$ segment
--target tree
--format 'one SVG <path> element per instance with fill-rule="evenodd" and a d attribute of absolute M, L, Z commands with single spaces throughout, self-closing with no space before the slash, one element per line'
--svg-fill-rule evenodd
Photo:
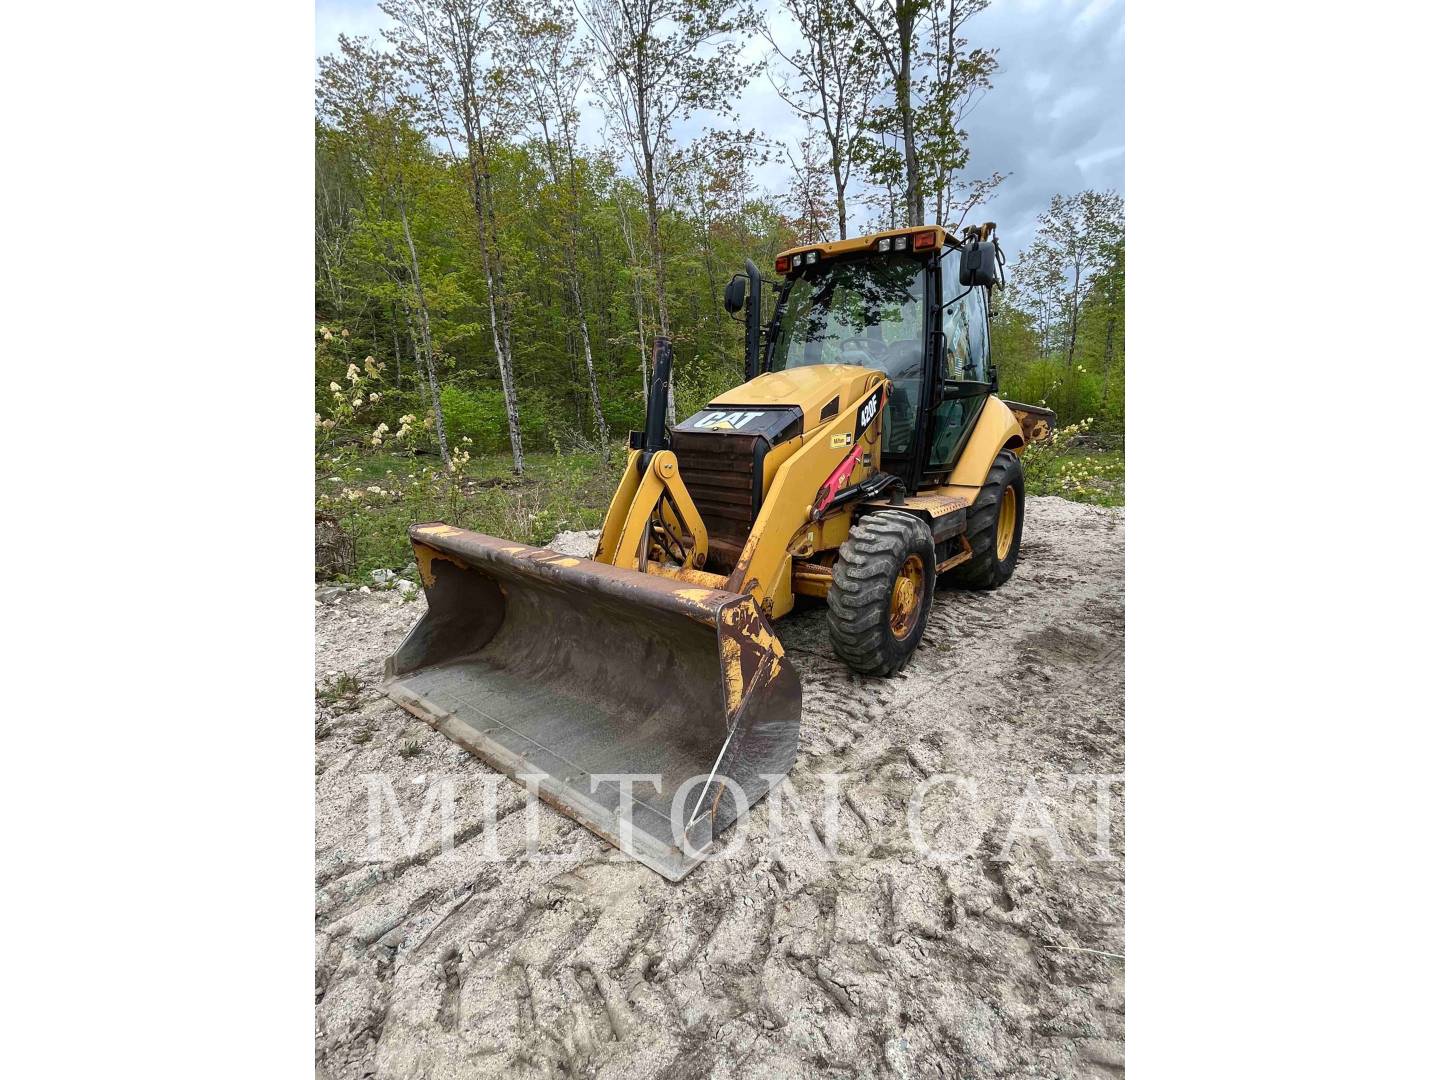
<path fill-rule="evenodd" d="M 779 44 L 771 28 L 765 25 L 763 32 L 785 70 L 779 78 L 767 69 L 772 87 L 797 115 L 817 126 L 826 147 L 839 239 L 846 239 L 849 220 L 846 197 L 852 169 L 867 137 L 866 124 L 871 105 L 879 87 L 881 70 L 878 50 L 869 47 L 852 7 L 830 0 L 782 0 L 781 6 L 801 34 L 802 45 L 788 51 Z M 814 147 L 801 146 L 802 162 L 814 158 Z"/>
<path fill-rule="evenodd" d="M 360 198 L 357 180 L 349 166 L 350 160 L 343 147 L 337 145 L 323 126 L 317 125 L 315 163 L 315 251 L 318 289 L 323 293 L 332 310 L 339 310 L 347 300 L 342 268 L 346 251 L 357 222 L 356 205 Z"/>
<path fill-rule="evenodd" d="M 620 230 L 623 237 L 627 256 L 627 268 L 635 312 L 642 394 L 649 383 L 648 368 L 648 350 L 645 331 L 646 323 L 646 312 L 642 282 L 644 271 L 631 223 L 629 202 L 624 189 L 624 184 L 616 185 L 615 202 Z"/>
<path fill-rule="evenodd" d="M 961 178 L 970 158 L 967 132 L 959 125 L 991 84 L 990 79 L 998 67 L 994 50 L 974 49 L 966 51 L 967 40 L 959 34 L 964 23 L 988 5 L 988 0 L 942 0 L 927 5 L 923 19 L 928 75 L 917 116 L 918 145 L 916 154 L 921 164 L 926 197 L 934 204 L 934 221 L 958 229 L 972 207 L 985 200 L 1004 177 L 998 173 L 968 181 Z"/>
<path fill-rule="evenodd" d="M 582 16 L 599 50 L 601 65 L 597 86 L 610 118 L 621 135 L 642 185 L 653 271 L 659 335 L 671 337 L 666 287 L 666 256 L 661 228 L 661 210 L 677 171 L 678 155 L 674 124 L 702 110 L 729 116 L 731 99 L 753 70 L 740 62 L 741 42 L 734 36 L 755 26 L 755 15 L 749 0 L 587 0 Z M 670 420 L 674 419 L 673 389 L 669 404 Z"/>
<path fill-rule="evenodd" d="M 403 299 L 407 320 L 426 374 L 441 457 L 448 469 L 450 463 L 432 333 L 430 315 L 410 220 L 416 173 L 418 135 L 413 124 L 418 104 L 403 86 L 393 57 L 372 48 L 366 40 L 339 37 L 340 56 L 322 58 L 316 98 L 320 113 L 348 134 L 351 147 L 367 171 L 378 202 L 377 213 L 383 221 L 389 212 L 397 215 L 405 247 L 404 270 L 396 273 L 393 252 L 387 260 L 391 275 L 409 276 Z"/>
<path fill-rule="evenodd" d="M 1036 240 L 1028 252 L 1028 260 L 1042 288 L 1054 296 L 1063 312 L 1065 335 L 1064 345 L 1067 367 L 1074 363 L 1082 307 L 1094 277 L 1113 263 L 1124 236 L 1124 200 L 1113 191 L 1101 192 L 1087 190 L 1071 196 L 1053 195 L 1048 210 L 1040 217 Z"/>
<path fill-rule="evenodd" d="M 959 35 L 964 23 L 988 6 L 990 0 L 845 0 L 849 11 L 868 32 L 863 41 L 880 59 L 891 78 L 893 104 L 872 107 L 869 124 L 874 136 L 863 156 L 873 180 L 889 190 L 900 187 L 906 225 L 925 225 L 928 196 L 935 196 L 937 215 L 947 214 L 952 204 L 965 204 L 964 195 L 958 197 L 954 186 L 968 159 L 967 136 L 958 123 L 997 68 L 994 50 L 975 49 L 965 53 L 966 39 Z M 997 174 L 972 192 L 971 207 L 1001 180 Z"/>
<path fill-rule="evenodd" d="M 1123 366 L 1124 317 L 1125 309 L 1125 247 L 1123 234 L 1118 241 L 1108 246 L 1105 252 L 1107 262 L 1097 275 L 1092 293 L 1096 301 L 1095 306 L 1105 327 L 1102 357 L 1102 388 L 1100 402 L 1101 412 L 1107 412 L 1111 404 L 1110 392 L 1116 369 Z"/>
<path fill-rule="evenodd" d="M 828 239 L 833 210 L 838 219 L 840 238 L 845 238 L 843 195 L 836 196 L 832 202 L 827 186 L 833 177 L 833 157 L 828 150 L 828 137 L 811 129 L 800 143 L 798 160 L 791 147 L 786 147 L 787 158 L 794 174 L 794 180 L 786 197 L 788 205 L 795 211 L 798 235 L 800 243 L 817 243 Z"/>
<path fill-rule="evenodd" d="M 574 49 L 575 20 L 552 0 L 519 0 L 509 8 L 512 45 L 509 52 L 513 66 L 522 76 L 519 82 L 528 121 L 539 130 L 551 185 L 559 205 L 554 215 L 560 236 L 565 275 L 579 330 L 592 412 L 604 462 L 609 462 L 609 432 L 601 402 L 579 264 L 578 246 L 582 231 L 582 192 L 577 177 L 578 111 L 576 103 L 585 80 L 585 61 Z"/>
<path fill-rule="evenodd" d="M 386 0 L 398 17 L 387 52 L 349 39 L 320 63 L 316 136 L 315 306 L 318 336 L 334 343 L 316 353 L 316 407 L 331 421 L 321 437 L 330 456 L 383 445 L 385 454 L 441 452 L 454 479 L 464 473 L 463 445 L 523 468 L 532 446 L 584 452 L 608 446 L 610 432 L 642 423 L 649 355 L 658 332 L 668 333 L 678 352 L 671 413 L 701 407 L 739 378 L 743 326 L 722 312 L 724 282 L 747 256 L 764 265 L 776 250 L 835 237 L 843 204 L 848 238 L 858 232 L 872 178 L 894 203 L 897 225 L 909 222 L 904 136 L 889 69 L 873 45 L 880 38 L 857 20 L 853 38 L 870 51 L 858 58 L 835 37 L 830 53 L 874 66 L 886 83 L 871 99 L 838 189 L 834 138 L 824 130 L 824 107 L 803 92 L 805 76 L 782 57 L 771 56 L 773 77 L 811 118 L 804 137 L 783 148 L 794 178 L 773 196 L 754 187 L 764 140 L 718 120 L 750 69 L 735 70 L 738 28 L 750 13 L 732 1 L 682 11 L 678 1 L 620 0 L 604 40 L 620 43 L 619 62 L 589 38 L 564 0 Z M 1052 405 L 1065 423 L 1095 416 L 1095 437 L 1123 435 L 1124 315 L 1123 204 L 1103 213 L 1105 196 L 1082 192 L 1047 210 L 1035 246 L 1012 259 L 1009 288 L 997 293 L 992 332 L 1006 394 Z M 999 178 L 972 176 L 962 117 L 984 97 L 985 59 L 954 31 L 977 6 L 928 0 L 912 5 L 911 100 L 918 189 L 924 220 L 954 226 Z M 609 139 L 587 147 L 577 103 L 588 84 L 604 93 Z M 852 0 L 797 0 L 788 10 L 839 28 Z M 806 66 L 812 53 L 778 21 L 775 40 Z M 385 461 L 396 474 L 424 473 L 424 462 Z M 383 438 L 380 422 L 408 431 L 403 446 Z M 364 362 L 363 396 L 348 369 Z M 737 29 L 721 33 L 717 10 Z"/>
<path fill-rule="evenodd" d="M 454 138 L 461 138 L 477 237 L 486 280 L 491 329 L 504 400 L 514 471 L 518 475 L 524 472 L 524 452 L 513 364 L 511 330 L 512 312 L 506 288 L 492 169 L 495 152 L 513 126 L 512 96 L 505 67 L 492 61 L 497 41 L 497 24 L 486 0 L 380 0 L 379 7 L 397 23 L 387 34 L 405 68 L 424 91 L 435 133 L 446 140 L 454 157 Z"/>

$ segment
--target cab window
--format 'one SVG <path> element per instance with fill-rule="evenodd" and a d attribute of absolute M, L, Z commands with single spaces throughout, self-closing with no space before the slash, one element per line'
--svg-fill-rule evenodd
<path fill-rule="evenodd" d="M 952 247 L 941 257 L 941 329 L 945 336 L 945 352 L 942 365 L 943 378 L 948 382 L 968 383 L 974 392 L 942 402 L 934 412 L 926 471 L 935 472 L 953 468 L 963 447 L 963 442 L 988 396 L 984 387 L 992 380 L 984 289 L 961 286 L 959 279 L 959 250 Z"/>
<path fill-rule="evenodd" d="M 906 253 L 883 258 L 823 261 L 791 281 L 783 295 L 778 334 L 772 357 L 772 370 L 817 364 L 854 364 L 884 371 L 893 384 L 883 423 L 885 457 L 910 454 L 922 396 L 926 279 L 926 261 Z"/>
<path fill-rule="evenodd" d="M 949 248 L 941 260 L 942 303 L 947 305 L 943 311 L 942 326 L 946 341 L 944 376 L 948 381 L 990 382 L 990 371 L 988 330 L 983 289 L 961 286 L 959 279 L 959 260 L 957 248 Z"/>

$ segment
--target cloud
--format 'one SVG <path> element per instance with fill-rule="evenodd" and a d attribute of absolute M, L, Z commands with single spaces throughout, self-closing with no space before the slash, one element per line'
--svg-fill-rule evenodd
<path fill-rule="evenodd" d="M 1055 0 L 1049 3 L 996 3 L 965 26 L 972 45 L 997 48 L 1001 69 L 990 92 L 966 119 L 972 154 L 969 170 L 981 176 L 994 171 L 1011 174 L 990 202 L 975 212 L 983 220 L 996 220 L 1006 248 L 1015 254 L 1033 239 L 1035 220 L 1054 194 L 1069 194 L 1087 188 L 1124 190 L 1124 5 L 1113 0 Z"/>
<path fill-rule="evenodd" d="M 989 203 L 973 212 L 976 220 L 996 220 L 1006 249 L 1014 254 L 1033 240 L 1036 219 L 1053 196 L 1091 188 L 1124 191 L 1124 7 L 1120 0 L 998 0 L 965 25 L 971 47 L 997 48 L 1001 68 L 992 88 L 965 119 L 972 154 L 969 171 L 980 177 L 995 172 L 1011 174 Z M 316 54 L 333 50 L 339 33 L 377 35 L 387 20 L 370 0 L 316 0 Z M 762 73 L 738 97 L 739 127 L 756 129 L 771 138 L 798 141 L 804 126 L 777 98 Z M 788 166 L 776 162 L 756 171 L 757 188 L 779 196 L 789 184 Z M 595 146 L 605 138 L 603 114 L 588 104 L 582 118 L 582 137 Z M 746 47 L 746 59 L 761 59 L 767 46 L 758 38 Z M 683 132 L 696 135 L 712 119 L 695 116 Z M 782 33 L 782 22 L 771 10 L 770 21 Z"/>
<path fill-rule="evenodd" d="M 381 13 L 373 0 L 315 0 L 315 47 L 317 57 L 332 52 L 337 48 L 339 35 L 355 36 L 368 35 L 378 40 L 380 29 L 391 21 Z"/>

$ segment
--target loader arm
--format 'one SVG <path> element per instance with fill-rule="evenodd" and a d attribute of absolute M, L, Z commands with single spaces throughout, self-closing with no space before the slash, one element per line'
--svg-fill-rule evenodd
<path fill-rule="evenodd" d="M 786 399 L 796 391 L 790 384 L 775 398 L 767 397 L 767 376 L 728 394 L 754 399 L 753 409 L 786 410 L 775 423 L 794 413 L 800 433 L 775 450 L 776 466 L 752 474 L 751 483 L 764 486 L 759 508 L 731 565 L 722 564 L 727 573 L 706 571 L 710 533 L 686 485 L 683 468 L 672 450 L 652 451 L 632 450 L 603 524 L 594 560 L 752 597 L 766 617 L 777 618 L 793 609 L 793 558 L 840 546 L 848 532 L 853 506 L 829 508 L 822 503 L 840 487 L 857 484 L 879 471 L 883 412 L 890 386 L 883 372 L 835 364 L 824 370 L 814 369 L 804 378 L 802 400 L 792 406 Z M 654 540 L 654 529 L 663 524 L 665 533 L 683 540 L 675 551 Z M 742 425 L 763 414 L 738 408 L 726 415 Z"/>
<path fill-rule="evenodd" d="M 593 559 L 626 569 L 644 570 L 648 561 L 650 546 L 659 529 L 673 545 L 662 540 L 661 546 L 672 553 L 680 552 L 678 563 L 682 569 L 703 569 L 708 555 L 708 535 L 703 520 L 681 478 L 675 454 L 668 450 L 655 452 L 646 465 L 643 450 L 633 450 L 629 455 L 624 476 L 611 503 Z"/>

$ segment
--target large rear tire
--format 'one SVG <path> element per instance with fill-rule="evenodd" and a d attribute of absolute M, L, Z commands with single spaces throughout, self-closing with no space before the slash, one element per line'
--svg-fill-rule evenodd
<path fill-rule="evenodd" d="M 857 520 L 840 549 L 827 597 L 829 612 L 827 621 L 835 655 L 858 673 L 890 676 L 904 667 L 921 640 L 928 618 L 936 582 L 934 542 L 928 525 L 916 516 L 898 511 L 879 511 Z"/>
<path fill-rule="evenodd" d="M 943 576 L 944 585 L 979 590 L 990 590 L 1002 585 L 1012 576 L 1018 559 L 1024 523 L 1024 473 L 1022 464 L 1013 450 L 1002 450 L 998 455 L 976 500 L 967 515 L 966 535 L 973 553 L 971 558 Z"/>

